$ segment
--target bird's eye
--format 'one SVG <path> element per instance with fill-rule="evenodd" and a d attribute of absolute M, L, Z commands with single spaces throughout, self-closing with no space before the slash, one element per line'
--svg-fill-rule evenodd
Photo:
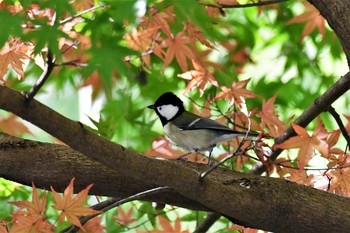
<path fill-rule="evenodd" d="M 162 107 L 158 107 L 159 112 L 161 109 L 162 111 Z"/>

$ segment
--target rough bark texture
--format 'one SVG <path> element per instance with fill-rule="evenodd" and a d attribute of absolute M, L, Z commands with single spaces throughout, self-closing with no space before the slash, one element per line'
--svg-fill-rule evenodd
<path fill-rule="evenodd" d="M 53 185 L 63 188 L 67 183 L 71 175 L 78 176 L 82 171 L 80 185 L 84 187 L 87 183 L 94 182 L 96 186 L 93 192 L 97 194 L 127 195 L 158 186 L 169 186 L 174 189 L 174 193 L 156 197 L 160 202 L 176 204 L 183 207 L 202 209 L 209 209 L 229 217 L 237 223 L 254 228 L 264 229 L 276 232 L 322 232 L 329 228 L 334 232 L 343 232 L 350 227 L 350 210 L 349 199 L 284 180 L 247 174 L 219 169 L 210 174 L 203 183 L 198 181 L 199 174 L 208 166 L 175 160 L 160 160 L 147 157 L 126 149 L 90 132 L 77 122 L 72 121 L 62 116 L 33 99 L 29 104 L 20 93 L 5 87 L 0 86 L 0 108 L 10 111 L 35 124 L 75 149 L 83 153 L 87 158 L 70 149 L 59 146 L 21 140 L 8 139 L 7 135 L 2 136 L 0 158 L 3 162 L 1 166 L 0 174 L 7 178 L 25 183 L 36 182 L 38 187 L 45 187 Z M 43 149 L 52 145 L 53 149 Z M 103 175 L 105 172 L 113 177 Z M 15 155 L 20 160 L 14 159 Z"/>
<path fill-rule="evenodd" d="M 61 190 L 67 185 L 72 176 L 76 176 L 78 189 L 82 188 L 91 183 L 95 183 L 94 188 L 90 191 L 94 194 L 123 197 L 152 188 L 162 186 L 169 186 L 175 191 L 150 197 L 149 200 L 173 204 L 189 208 L 210 210 L 229 217 L 236 223 L 254 228 L 263 229 L 275 232 L 347 232 L 350 227 L 350 202 L 348 198 L 343 197 L 284 180 L 218 169 L 209 175 L 202 183 L 198 181 L 199 174 L 207 169 L 208 166 L 181 161 L 158 160 L 133 152 L 94 134 L 85 129 L 81 124 L 70 120 L 34 100 L 27 102 L 22 94 L 0 85 L 0 108 L 11 112 L 36 125 L 65 143 L 71 147 L 41 143 L 14 138 L 4 134 L 0 135 L 0 175 L 5 178 L 29 185 L 33 180 L 38 187 L 47 188 L 52 185 Z M 349 61 L 350 53 L 350 13 L 350 0 L 310 0 L 327 20 L 339 38 Z M 350 88 L 349 82 L 345 82 L 346 88 Z"/>

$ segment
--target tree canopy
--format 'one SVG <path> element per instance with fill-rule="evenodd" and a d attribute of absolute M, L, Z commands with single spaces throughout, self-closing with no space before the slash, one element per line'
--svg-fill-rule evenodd
<path fill-rule="evenodd" d="M 149 232 L 241 232 L 255 232 L 259 230 L 277 232 L 346 232 L 349 228 L 350 208 L 348 204 L 350 192 L 349 146 L 350 142 L 350 98 L 347 92 L 350 88 L 349 62 L 350 58 L 350 0 L 291 1 L 285 0 L 198 0 L 42 1 L 2 0 L 0 4 L 0 166 L 0 232 Z M 175 159 L 186 152 L 171 144 L 164 135 L 161 123 L 154 112 L 146 108 L 163 93 L 173 91 L 184 101 L 186 109 L 199 115 L 211 118 L 240 132 L 255 131 L 260 135 L 256 138 L 239 137 L 216 146 L 213 155 L 217 165 L 208 166 L 206 154 L 192 153 L 186 161 Z M 200 181 L 199 176 L 205 172 L 207 176 Z"/>

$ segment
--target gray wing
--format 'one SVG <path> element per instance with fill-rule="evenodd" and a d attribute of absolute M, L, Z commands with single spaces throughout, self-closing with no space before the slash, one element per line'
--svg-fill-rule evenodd
<path fill-rule="evenodd" d="M 209 129 L 226 131 L 229 133 L 241 133 L 228 128 L 228 127 L 208 118 L 204 118 L 186 111 L 184 113 L 174 120 L 171 122 L 174 124 L 178 127 L 183 130 L 188 130 L 205 129 Z"/>

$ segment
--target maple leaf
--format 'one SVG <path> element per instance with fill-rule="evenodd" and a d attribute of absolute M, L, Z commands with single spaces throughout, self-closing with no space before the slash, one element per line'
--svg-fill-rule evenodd
<path fill-rule="evenodd" d="M 11 230 L 10 229 L 10 233 L 21 233 L 28 232 L 49 233 L 53 233 L 52 228 L 53 230 L 54 226 L 48 222 L 41 216 L 40 217 L 31 215 L 32 214 L 25 214 L 24 212 L 20 211 L 14 214 L 13 213 L 14 220 L 14 224 Z"/>
<path fill-rule="evenodd" d="M 132 223 L 136 221 L 136 219 L 134 218 L 132 218 L 133 211 L 133 207 L 131 207 L 126 213 L 120 205 L 118 208 L 118 216 L 116 216 L 113 218 L 117 220 L 119 224 L 123 225 L 127 225 Z"/>
<path fill-rule="evenodd" d="M 87 221 L 83 226 L 85 231 L 84 232 L 81 228 L 78 232 L 79 233 L 104 233 L 106 228 L 106 227 L 101 225 L 101 218 L 99 217 L 95 217 Z"/>
<path fill-rule="evenodd" d="M 154 48 L 152 48 L 152 43 L 154 43 L 155 39 L 158 38 L 157 33 L 160 27 L 158 26 L 153 26 L 155 27 L 151 27 L 138 31 L 136 29 L 132 29 L 131 33 L 128 34 L 123 37 L 127 41 L 130 48 L 138 51 L 143 53 L 147 51 L 152 49 L 155 54 L 161 58 L 162 58 L 162 55 L 163 51 L 159 51 L 157 50 L 161 47 L 158 45 L 154 44 Z M 150 56 L 148 55 L 146 56 L 141 56 L 142 59 L 149 68 L 151 66 L 150 61 Z"/>
<path fill-rule="evenodd" d="M 4 75 L 7 73 L 9 67 L 11 66 L 14 71 L 23 79 L 24 77 L 24 70 L 26 66 L 29 62 L 30 58 L 29 54 L 31 54 L 32 50 L 33 47 L 28 43 L 24 43 L 22 42 L 18 39 L 13 38 L 11 39 L 5 43 L 4 47 L 0 50 L 0 80 L 3 80 Z"/>
<path fill-rule="evenodd" d="M 186 230 L 182 230 L 181 232 L 181 222 L 180 218 L 177 218 L 175 221 L 174 228 L 171 224 L 168 219 L 165 218 L 159 215 L 157 218 L 163 230 L 156 229 L 151 232 L 158 233 L 172 233 L 170 232 L 179 233 L 187 233 L 190 231 Z M 138 230 L 135 232 L 140 233 L 145 233 L 150 231 L 140 231 Z"/>
<path fill-rule="evenodd" d="M 178 74 L 177 76 L 190 81 L 187 86 L 184 92 L 184 94 L 194 89 L 199 89 L 200 95 L 201 97 L 204 93 L 204 91 L 207 87 L 208 83 L 210 83 L 215 86 L 218 87 L 218 83 L 212 73 L 207 70 L 203 68 L 203 66 L 196 61 L 192 59 L 193 67 L 194 65 L 195 70 L 191 70 L 181 74 Z"/>
<path fill-rule="evenodd" d="M 319 12 L 314 6 L 307 2 L 304 2 L 305 10 L 305 12 L 300 15 L 294 17 L 290 20 L 287 23 L 287 25 L 298 23 L 306 23 L 301 36 L 301 41 L 307 36 L 311 34 L 314 29 L 317 28 L 323 38 L 324 41 L 325 39 L 325 19 L 321 16 Z"/>
<path fill-rule="evenodd" d="M 18 117 L 12 114 L 6 118 L 1 118 L 0 116 L 0 127 L 2 130 L 3 131 L 11 135 L 19 137 L 22 133 L 32 134 L 31 132 Z"/>
<path fill-rule="evenodd" d="M 165 53 L 163 61 L 164 63 L 163 69 L 167 67 L 172 61 L 175 57 L 180 67 L 184 72 L 188 70 L 188 66 L 187 59 L 194 59 L 195 57 L 192 51 L 187 45 L 187 44 L 191 42 L 189 37 L 184 35 L 184 31 L 180 31 L 175 37 L 171 35 L 171 36 L 166 39 L 163 44 L 163 47 L 167 48 L 166 52 Z"/>
<path fill-rule="evenodd" d="M 170 27 L 168 23 L 168 21 L 170 22 L 174 22 L 175 15 L 174 15 L 173 11 L 173 7 L 169 7 L 164 11 L 158 11 L 156 8 L 152 7 L 150 8 L 150 12 L 153 21 L 150 21 L 144 18 L 145 21 L 144 22 L 152 27 L 155 26 L 159 26 L 164 33 L 169 37 L 173 36 L 172 35 Z"/>
<path fill-rule="evenodd" d="M 6 228 L 4 226 L 0 225 L 0 233 L 8 233 L 8 232 Z"/>
<path fill-rule="evenodd" d="M 33 216 L 34 217 L 42 217 L 42 215 L 46 210 L 47 201 L 47 197 L 46 192 L 43 193 L 43 197 L 41 199 L 40 197 L 37 189 L 34 184 L 33 182 L 32 185 L 32 189 L 33 187 L 32 196 L 32 201 L 30 202 L 25 200 L 23 201 L 9 202 L 21 208 L 27 208 L 29 214 Z"/>
<path fill-rule="evenodd" d="M 308 175 L 306 171 L 304 170 L 299 170 L 288 168 L 283 168 L 290 174 L 287 178 L 297 183 L 307 185 L 311 187 L 315 186 L 314 185 L 313 181 L 314 175 Z"/>
<path fill-rule="evenodd" d="M 283 149 L 300 148 L 298 155 L 298 164 L 300 169 L 303 169 L 307 164 L 311 158 L 312 153 L 314 149 L 318 150 L 322 155 L 326 156 L 328 153 L 328 145 L 325 140 L 328 135 L 328 133 L 323 132 L 322 125 L 319 124 L 311 137 L 306 130 L 302 127 L 292 122 L 292 126 L 297 135 L 287 140 L 280 144 L 274 145 L 274 149 L 278 148 Z"/>
<path fill-rule="evenodd" d="M 232 83 L 231 88 L 223 87 L 221 87 L 221 92 L 217 94 L 214 98 L 214 101 L 220 99 L 224 99 L 229 100 L 229 105 L 236 104 L 241 110 L 245 104 L 245 98 L 255 98 L 259 96 L 253 92 L 243 88 L 250 80 L 251 79 L 247 79 L 242 81 Z"/>
<path fill-rule="evenodd" d="M 65 190 L 62 198 L 51 186 L 52 193 L 56 204 L 52 206 L 54 209 L 62 211 L 59 216 L 60 222 L 63 222 L 66 217 L 68 221 L 82 229 L 84 229 L 79 220 L 78 216 L 87 216 L 99 213 L 101 212 L 94 210 L 89 207 L 84 207 L 83 205 L 86 201 L 88 194 L 88 192 L 92 186 L 92 183 L 73 197 L 74 186 L 74 178 L 72 178 L 71 182 Z"/>
<path fill-rule="evenodd" d="M 94 1 L 92 0 L 74 0 L 71 4 L 76 11 L 82 11 L 90 8 L 94 6 Z"/>
<path fill-rule="evenodd" d="M 204 36 L 200 30 L 194 25 L 187 21 L 186 23 L 185 21 L 185 30 L 188 34 L 193 46 L 195 46 L 195 43 L 197 40 L 201 43 L 209 48 L 214 49 L 214 46 L 209 43 Z"/>
<path fill-rule="evenodd" d="M 262 109 L 262 111 L 257 114 L 256 115 L 261 118 L 261 124 L 262 124 L 261 128 L 265 128 L 265 124 L 267 126 L 271 135 L 272 136 L 276 138 L 282 135 L 285 131 L 287 127 L 286 127 L 285 123 L 280 120 L 278 115 L 275 112 L 274 105 L 275 99 L 276 101 L 277 94 L 276 94 L 268 100 L 267 101 L 263 100 Z"/>
<path fill-rule="evenodd" d="M 341 169 L 336 169 L 333 171 L 328 173 L 328 175 L 332 177 L 330 189 L 330 190 L 328 191 L 333 192 L 346 196 L 349 196 L 350 194 L 350 168 L 345 168 Z"/>
<path fill-rule="evenodd" d="M 172 149 L 170 144 L 169 141 L 162 137 L 159 137 L 154 140 L 152 144 L 152 148 L 147 150 L 146 154 L 150 156 L 159 157 L 169 159 L 175 159 L 184 154 L 185 154 L 183 151 L 177 150 Z M 185 157 L 190 161 L 202 163 L 206 163 L 206 160 L 203 160 L 203 156 L 198 153 L 194 153 L 187 156 Z"/>

